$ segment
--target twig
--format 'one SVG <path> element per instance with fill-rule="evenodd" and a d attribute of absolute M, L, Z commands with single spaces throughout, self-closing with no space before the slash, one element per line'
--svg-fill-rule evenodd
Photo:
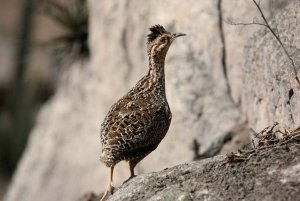
<path fill-rule="evenodd" d="M 256 22 L 253 21 L 252 23 L 237 23 L 230 20 L 226 21 L 227 23 L 232 25 L 236 25 L 240 26 L 240 25 L 244 26 L 253 25 L 257 25 L 262 26 L 268 29 L 272 34 L 278 42 L 284 51 L 290 62 L 293 67 L 294 75 L 295 73 L 295 78 L 299 85 L 300 85 L 300 81 L 297 75 L 297 72 L 295 64 L 293 60 L 282 42 L 280 38 L 280 36 L 276 22 L 275 24 L 275 28 L 277 32 L 277 34 L 274 30 L 270 25 L 265 16 L 260 6 L 260 0 L 258 3 L 256 0 L 252 0 L 259 12 L 264 23 Z"/>
<path fill-rule="evenodd" d="M 258 143 L 257 141 L 257 146 L 253 141 L 253 149 L 247 150 L 241 150 L 239 149 L 237 153 L 232 152 L 228 154 L 227 155 L 225 163 L 240 162 L 246 161 L 248 160 L 257 153 L 264 154 L 273 148 L 279 148 L 293 141 L 299 140 L 300 142 L 300 127 L 292 131 L 285 130 L 285 132 L 279 131 L 281 130 L 275 130 L 274 132 L 274 128 L 279 124 L 276 122 L 272 125 L 274 126 L 269 126 L 264 129 L 258 133 L 257 133 L 252 129 L 249 130 L 255 133 L 255 137 L 259 139 Z M 275 135 L 278 132 L 284 134 L 281 138 Z"/>
<path fill-rule="evenodd" d="M 293 60 L 287 51 L 278 35 L 277 35 L 271 27 L 266 19 L 266 18 L 258 3 L 254 0 L 252 0 L 256 6 L 260 13 L 263 20 L 264 21 L 267 28 L 269 30 L 279 43 L 283 49 L 286 55 L 290 61 L 292 65 L 294 68 L 294 72 L 296 76 L 296 79 L 300 85 L 299 77 L 298 79 L 297 74 L 294 62 Z"/>
<path fill-rule="evenodd" d="M 297 135 L 296 135 L 287 140 L 283 141 L 284 142 L 279 143 L 279 147 L 280 146 L 287 144 L 287 143 L 292 141 L 296 139 L 297 138 L 299 138 L 300 141 L 300 134 L 299 134 Z"/>
<path fill-rule="evenodd" d="M 254 140 L 251 140 L 253 148 L 254 149 L 256 149 L 255 142 L 254 144 Z"/>

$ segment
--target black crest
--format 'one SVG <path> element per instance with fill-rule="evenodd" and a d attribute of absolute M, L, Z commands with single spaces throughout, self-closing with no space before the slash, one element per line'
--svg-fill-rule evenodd
<path fill-rule="evenodd" d="M 156 25 L 155 25 L 151 27 L 150 26 L 150 31 L 151 33 L 147 35 L 147 37 L 148 43 L 152 42 L 154 40 L 159 36 L 163 34 L 168 33 L 164 28 L 164 27 L 158 24 Z"/>

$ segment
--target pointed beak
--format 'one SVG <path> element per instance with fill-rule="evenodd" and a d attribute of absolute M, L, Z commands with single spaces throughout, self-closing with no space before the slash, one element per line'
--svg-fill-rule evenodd
<path fill-rule="evenodd" d="M 178 37 L 185 36 L 187 35 L 183 33 L 174 33 L 172 34 L 174 39 Z"/>

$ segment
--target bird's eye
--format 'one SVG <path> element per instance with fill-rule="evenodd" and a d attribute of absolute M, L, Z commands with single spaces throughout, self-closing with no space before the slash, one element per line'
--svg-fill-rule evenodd
<path fill-rule="evenodd" d="M 165 38 L 164 38 L 160 41 L 165 44 L 166 43 L 168 43 L 168 40 Z"/>

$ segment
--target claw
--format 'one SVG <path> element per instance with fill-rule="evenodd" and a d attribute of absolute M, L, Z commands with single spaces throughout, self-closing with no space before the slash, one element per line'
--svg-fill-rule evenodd
<path fill-rule="evenodd" d="M 126 183 L 135 177 L 136 177 L 136 175 L 132 175 L 134 176 L 131 176 L 126 180 L 122 183 L 122 185 Z"/>

